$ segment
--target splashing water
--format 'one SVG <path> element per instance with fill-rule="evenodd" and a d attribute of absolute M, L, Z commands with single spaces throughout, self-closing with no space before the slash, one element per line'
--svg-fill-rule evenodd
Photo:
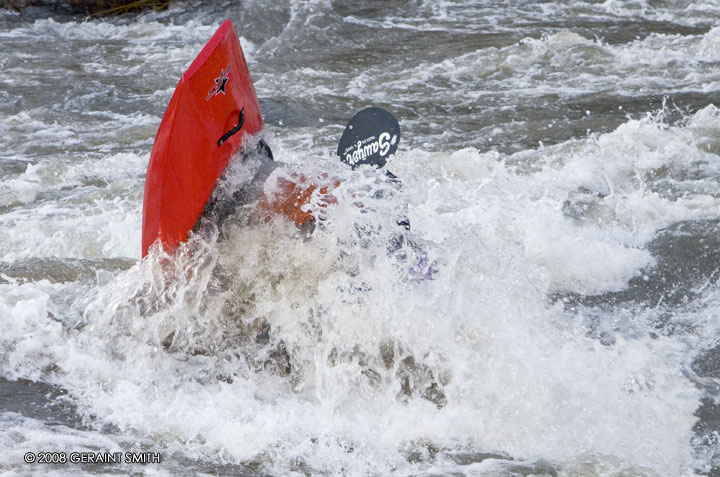
<path fill-rule="evenodd" d="M 720 117 L 718 110 L 718 5 L 669 2 L 540 3 L 412 2 L 351 6 L 325 1 L 276 5 L 260 0 L 193 7 L 178 1 L 170 10 L 108 20 L 84 21 L 31 9 L 26 17 L 0 12 L 0 255 L 0 422 L 1 470 L 19 475 L 56 472 L 73 474 L 134 473 L 145 475 L 271 474 L 682 475 L 717 473 L 717 308 Z M 222 223 L 207 221 L 173 257 L 156 250 L 139 262 L 142 188 L 153 135 L 179 75 L 226 16 L 236 23 L 264 111 L 267 141 L 285 171 L 338 178 L 335 204 L 314 196 L 315 230 L 300 231 L 284 218 L 259 219 L 253 201 L 236 208 Z M 331 155 L 345 123 L 354 112 L 370 104 L 388 108 L 400 119 L 404 141 L 390 166 L 401 185 L 370 169 L 350 170 Z M 30 466 L 23 463 L 24 453 L 56 450 L 68 452 L 162 452 L 161 464 Z M 225 199 L 250 180 L 259 164 L 235 158 L 215 193 Z"/>

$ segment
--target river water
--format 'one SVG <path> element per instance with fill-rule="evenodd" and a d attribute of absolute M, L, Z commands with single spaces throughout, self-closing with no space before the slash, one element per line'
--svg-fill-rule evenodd
<path fill-rule="evenodd" d="M 330 0 L 179 2 L 166 11 L 90 21 L 52 8 L 0 13 L 0 470 L 5 475 L 482 475 L 641 476 L 720 475 L 720 283 L 720 27 L 720 1 L 619 0 L 558 2 L 425 0 L 342 2 Z M 329 173 L 343 182 L 309 238 L 280 218 L 267 223 L 251 222 L 246 207 L 172 258 L 156 254 L 140 262 L 141 216 L 145 172 L 156 129 L 179 77 L 222 21 L 234 20 L 266 120 L 264 136 L 278 160 L 305 174 Z M 388 109 L 399 119 L 404 137 L 388 168 L 402 180 L 402 188 L 389 187 L 371 170 L 351 170 L 335 157 L 338 139 L 351 115 L 370 104 Z M 24 464 L 27 452 L 159 452 L 161 464 Z M 244 175 L 236 163 L 223 184 L 227 193 Z M 410 218 L 409 232 L 394 224 L 399 210 Z"/>

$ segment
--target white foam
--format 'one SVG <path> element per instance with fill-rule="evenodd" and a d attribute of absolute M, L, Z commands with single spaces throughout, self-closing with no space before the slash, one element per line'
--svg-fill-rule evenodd
<path fill-rule="evenodd" d="M 348 171 L 316 139 L 338 133 L 338 124 L 278 131 L 272 144 L 276 157 L 310 176 L 329 170 L 343 182 L 333 193 L 339 202 L 320 211 L 314 236 L 308 241 L 285 218 L 252 225 L 243 210 L 207 237 L 193 237 L 174 259 L 157 251 L 127 271 L 102 273 L 97 284 L 10 280 L 0 285 L 0 314 L 7 319 L 0 340 L 2 377 L 49 381 L 68 390 L 82 415 L 117 427 L 119 438 L 141 439 L 188 458 L 218 462 L 254 462 L 279 475 L 302 471 L 351 474 L 500 473 L 506 464 L 497 459 L 461 466 L 446 458 L 454 452 L 503 452 L 518 460 L 548 459 L 567 474 L 628 472 L 634 475 L 682 475 L 694 468 L 691 443 L 701 391 L 683 375 L 697 346 L 694 335 L 648 337 L 648 333 L 618 333 L 613 345 L 603 345 L 589 334 L 584 313 L 551 301 L 552 294 L 599 294 L 626 289 L 628 281 L 654 264 L 646 247 L 659 230 L 680 220 L 716 219 L 720 120 L 712 105 L 671 127 L 659 115 L 627 120 L 614 131 L 511 154 L 435 144 L 435 153 L 406 146 L 390 165 L 403 181 L 402 191 L 391 188 L 369 170 Z M 626 44 L 610 44 L 568 30 L 492 48 L 454 54 L 440 60 L 400 59 L 397 65 L 333 71 L 320 64 L 259 75 L 258 92 L 283 104 L 284 98 L 387 100 L 393 105 L 470 103 L 481 96 L 512 94 L 516 102 L 548 93 L 570 96 L 618 88 L 633 96 L 647 86 L 652 93 L 715 90 L 716 72 L 702 64 L 717 61 L 717 28 L 701 35 L 651 35 Z M 142 180 L 148 154 L 115 152 L 100 133 L 87 143 L 101 157 L 72 154 L 34 157 L 24 172 L 1 181 L 0 259 L 12 263 L 39 257 L 139 257 Z M 62 24 L 46 19 L 0 34 L 5 40 L 50 38 L 90 42 L 127 40 L 120 53 L 131 65 L 88 63 L 86 71 L 135 76 L 148 61 L 179 73 L 216 28 L 214 22 L 165 25 L 148 15 L 135 24 L 107 21 Z M 479 24 L 502 32 L 494 12 L 484 9 L 482 22 L 453 25 L 478 6 L 428 0 L 394 24 L 406 31 L 476 32 Z M 53 441 L 74 450 L 98 443 L 110 450 L 120 445 L 108 434 L 48 430 L 36 421 L 5 416 L 4 427 L 26 439 L 19 446 L 0 432 L 0 443 L 17 461 L 24 450 Z M 576 9 L 594 18 L 608 13 L 661 20 L 668 11 L 638 2 L 529 6 L 518 13 L 524 22 Z M 241 42 L 261 72 L 264 54 L 292 41 L 296 27 L 315 27 L 332 8 L 331 2 L 293 2 L 287 29 L 266 43 Z M 42 109 L 5 116 L 0 129 L 77 149 L 77 125 L 37 123 Z M 710 342 L 717 334 L 714 285 L 708 286 L 707 310 L 685 310 L 682 317 Z M 116 128 L 121 146 L 131 125 L 154 126 L 160 119 L 144 113 L 88 112 Z M 406 246 L 404 255 L 387 251 L 406 203 L 417 250 Z M 447 401 L 441 408 L 419 395 L 429 372 Z M 344 21 L 386 30 L 389 23 L 352 17 Z M 167 102 L 176 78 L 147 98 Z M 240 167 L 227 181 L 225 193 L 247 180 Z M 676 14 L 691 24 L 711 5 Z M 150 47 L 159 40 L 170 44 L 161 56 Z M 609 327 L 622 318 L 610 313 L 601 316 Z M 269 324 L 269 344 L 262 344 L 262 322 Z M 424 451 L 427 458 L 409 462 L 408 453 Z M 508 134 L 503 125 L 492 126 L 492 134 Z M 271 371 L 289 364 L 290 375 Z M 25 158 L 20 145 L 10 155 Z M 387 349 L 395 356 L 386 368 Z"/>
<path fill-rule="evenodd" d="M 672 338 L 620 338 L 610 347 L 593 340 L 579 321 L 545 299 L 553 291 L 592 293 L 622 289 L 629 278 L 652 262 L 642 245 L 660 228 L 673 221 L 711 216 L 718 199 L 700 194 L 677 201 L 646 190 L 647 172 L 709 159 L 693 141 L 694 127 L 718 128 L 717 114 L 710 108 L 699 113 L 685 126 L 667 127 L 650 119 L 629 121 L 612 133 L 526 153 L 522 160 L 532 168 L 513 167 L 514 158 L 467 149 L 450 154 L 402 153 L 392 165 L 404 178 L 404 192 L 389 199 L 372 199 L 378 184 L 370 171 L 344 171 L 337 204 L 330 207 L 313 239 L 305 242 L 285 220 L 249 227 L 230 221 L 224 242 L 193 241 L 187 249 L 196 251 L 160 266 L 157 255 L 92 291 L 77 307 L 83 326 L 66 338 L 64 359 L 58 359 L 59 375 L 86 412 L 191 456 L 240 462 L 271 456 L 267 464 L 277 472 L 288 472 L 288 458 L 300 458 L 318 472 L 342 466 L 352 473 L 428 470 L 431 463 L 408 464 L 402 450 L 426 440 L 441 448 L 497 450 L 522 459 L 540 455 L 573 466 L 582 455 L 597 469 L 616 461 L 638 471 L 680 474 L 693 465 L 689 442 L 700 392 L 678 372 L 687 363 L 688 343 Z M 417 255 L 404 262 L 387 254 L 385 241 L 392 232 L 393 211 L 403 200 L 410 203 L 413 236 L 439 264 L 435 280 L 418 283 L 406 279 Z M 441 410 L 423 398 L 400 399 L 399 360 L 411 355 L 440 379 L 448 402 Z M 291 377 L 253 371 L 254 362 L 268 356 L 266 347 L 256 345 L 251 323 L 259 319 L 269 322 L 272 340 L 282 339 L 291 359 Z M 582 186 L 599 211 L 576 217 L 565 216 L 563 205 Z M 397 355 L 393 365 L 386 370 L 378 348 L 388 342 Z M 17 362 L 34 363 L 21 349 L 15 352 Z M 369 368 L 380 376 L 375 383 L 361 372 Z M 174 330 L 170 351 L 159 345 Z M 356 235 L 364 227 L 374 227 L 375 235 Z"/>

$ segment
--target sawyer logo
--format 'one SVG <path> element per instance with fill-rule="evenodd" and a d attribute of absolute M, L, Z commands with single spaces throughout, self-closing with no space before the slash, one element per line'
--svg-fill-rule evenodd
<path fill-rule="evenodd" d="M 352 166 L 356 166 L 360 162 L 365 160 L 376 154 L 383 158 L 388 155 L 391 146 L 397 142 L 397 135 L 392 136 L 387 132 L 383 132 L 378 137 L 372 136 L 360 141 L 353 145 L 346 148 L 344 155 L 344 161 Z"/>
<path fill-rule="evenodd" d="M 380 108 L 370 107 L 359 112 L 351 119 L 342 136 L 338 148 L 337 153 L 342 161 L 354 168 L 363 164 L 370 164 L 380 168 L 384 166 L 388 157 L 396 152 L 400 138 L 400 129 L 397 120 L 387 111 Z"/>
<path fill-rule="evenodd" d="M 215 84 L 208 93 L 205 101 L 209 101 L 212 97 L 220 94 L 221 92 L 224 96 L 226 93 L 226 87 L 228 82 L 231 69 L 231 65 L 229 63 L 225 70 L 221 70 L 220 76 L 214 80 Z"/>

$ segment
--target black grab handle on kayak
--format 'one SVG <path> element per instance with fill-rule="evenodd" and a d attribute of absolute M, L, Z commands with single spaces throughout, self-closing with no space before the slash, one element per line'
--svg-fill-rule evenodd
<path fill-rule="evenodd" d="M 240 112 L 239 117 L 238 124 L 233 128 L 222 136 L 218 141 L 218 147 L 222 146 L 222 144 L 235 134 L 240 131 L 244 123 L 244 107 Z"/>

